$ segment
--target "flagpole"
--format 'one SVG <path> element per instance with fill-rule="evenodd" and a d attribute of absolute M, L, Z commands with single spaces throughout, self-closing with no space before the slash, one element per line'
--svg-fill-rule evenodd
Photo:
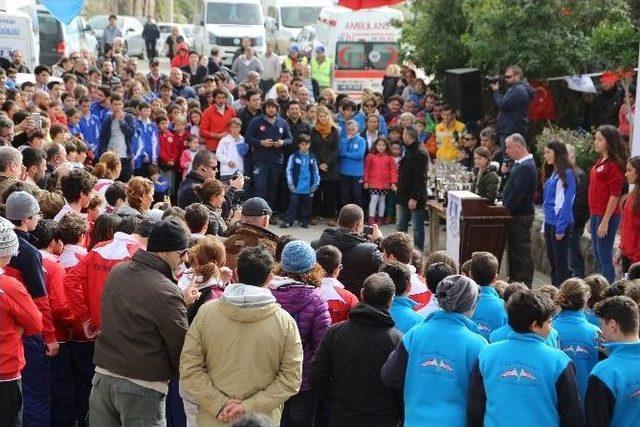
<path fill-rule="evenodd" d="M 633 120 L 632 134 L 630 151 L 632 156 L 636 156 L 640 155 L 640 108 L 636 108 L 634 113 Z M 640 84 L 636 84 L 636 91 L 635 95 L 636 99 L 636 104 L 639 99 L 640 95 Z M 638 72 L 640 72 L 640 45 L 639 43 L 638 66 Z"/>

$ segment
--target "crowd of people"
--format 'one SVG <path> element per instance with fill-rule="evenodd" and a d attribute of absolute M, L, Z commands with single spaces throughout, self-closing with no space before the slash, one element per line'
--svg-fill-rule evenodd
<path fill-rule="evenodd" d="M 247 38 L 227 71 L 214 51 L 208 59 L 178 44 L 168 77 L 154 58 L 146 75 L 118 47 L 107 43 L 98 61 L 81 51 L 63 59 L 55 69 L 42 65 L 34 69 L 35 83 L 15 84 L 20 54 L 0 74 L 0 269 L 0 425 L 51 426 L 182 425 L 199 426 L 487 425 L 640 426 L 640 350 L 638 306 L 640 295 L 640 157 L 628 157 L 628 141 L 615 114 L 595 128 L 595 151 L 601 156 L 587 174 L 576 166 L 574 148 L 557 139 L 544 147 L 544 188 L 536 201 L 540 175 L 528 141 L 527 105 L 533 95 L 518 65 L 505 71 L 506 88 L 492 84 L 493 98 L 499 113 L 493 126 L 461 123 L 456 112 L 408 66 L 389 65 L 380 93 L 364 89 L 359 101 L 329 89 L 331 68 L 320 45 L 310 60 L 293 45 L 282 64 L 269 48 L 265 58 L 256 58 Z M 424 252 L 428 169 L 434 161 L 459 162 L 475 172 L 474 192 L 509 209 L 508 277 L 500 278 L 496 254 L 477 252 L 460 266 L 444 252 Z M 542 204 L 544 236 L 551 268 L 550 284 L 533 290 L 532 230 L 537 200 Z M 326 221 L 327 228 L 311 243 L 275 233 L 275 228 L 304 227 Z M 581 246 L 588 221 L 597 272 L 587 276 Z M 397 231 L 384 237 L 380 225 L 395 223 Z M 625 276 L 616 281 L 615 264 L 619 261 Z M 612 251 L 619 231 L 619 256 Z"/>

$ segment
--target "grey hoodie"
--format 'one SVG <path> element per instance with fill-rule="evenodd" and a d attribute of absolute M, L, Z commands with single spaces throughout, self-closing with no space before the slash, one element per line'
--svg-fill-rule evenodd
<path fill-rule="evenodd" d="M 238 283 L 234 283 L 227 286 L 224 291 L 221 300 L 238 307 L 256 307 L 266 305 L 277 301 L 269 289 L 265 287 L 260 287 Z"/>

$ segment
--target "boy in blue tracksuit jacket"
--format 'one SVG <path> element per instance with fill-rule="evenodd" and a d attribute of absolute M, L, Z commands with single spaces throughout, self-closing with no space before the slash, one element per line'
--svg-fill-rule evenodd
<path fill-rule="evenodd" d="M 606 342 L 605 346 L 609 354 L 608 358 L 597 364 L 593 369 L 588 381 L 585 403 L 586 427 L 635 427 L 640 426 L 640 357 L 639 318 L 638 307 L 633 300 L 624 296 L 616 296 L 603 301 L 595 305 L 595 312 L 601 319 L 601 327 L 603 336 Z"/>
<path fill-rule="evenodd" d="M 359 129 L 357 123 L 353 120 L 349 120 L 346 125 L 347 133 L 346 137 L 341 138 L 339 146 L 340 190 L 340 199 L 343 206 L 347 204 L 354 203 L 358 205 L 362 205 L 362 180 L 364 173 L 364 160 L 366 153 L 367 144 L 364 138 L 359 135 Z"/>
<path fill-rule="evenodd" d="M 549 296 L 528 289 L 517 292 L 510 297 L 507 307 L 509 323 L 513 330 L 504 341 L 489 345 L 480 352 L 470 380 L 467 414 L 469 427 L 492 427 L 509 426 L 530 427 L 547 426 L 578 427 L 583 425 L 583 417 L 580 404 L 574 366 L 570 358 L 561 350 L 552 348 L 543 342 L 551 329 L 551 319 L 555 312 L 555 305 Z"/>
<path fill-rule="evenodd" d="M 389 357 L 382 370 L 382 378 L 384 385 L 404 391 L 405 416 L 404 425 L 410 427 L 466 427 L 467 423 L 466 413 L 469 377 L 480 353 L 487 345 L 487 341 L 477 333 L 477 327 L 468 317 L 475 307 L 479 291 L 478 286 L 470 279 L 463 276 L 455 275 L 446 278 L 439 284 L 436 293 L 439 302 L 443 309 L 430 314 L 425 321 L 415 326 L 405 334 L 400 344 Z"/>
<path fill-rule="evenodd" d="M 544 226 L 543 228 L 548 257 L 551 268 L 550 275 L 553 286 L 558 286 L 571 276 L 569 265 L 569 244 L 573 228 L 573 204 L 576 192 L 576 181 L 573 169 L 567 167 L 564 179 L 560 179 L 556 170 L 545 183 L 543 195 Z"/>
<path fill-rule="evenodd" d="M 590 288 L 582 279 L 574 278 L 564 282 L 559 291 L 559 304 L 562 310 L 552 322 L 559 335 L 560 349 L 570 357 L 575 365 L 576 375 L 581 401 L 584 401 L 588 378 L 593 368 L 597 364 L 599 357 L 598 347 L 600 329 L 589 322 L 584 313 L 589 298 Z"/>
<path fill-rule="evenodd" d="M 507 323 L 507 315 L 503 301 L 491 284 L 496 278 L 499 264 L 496 257 L 492 254 L 488 252 L 477 252 L 473 254 L 471 261 L 471 276 L 481 287 L 481 293 L 476 310 L 471 318 L 478 326 L 479 332 L 484 338 L 488 340 L 491 332 L 499 328 Z"/>
<path fill-rule="evenodd" d="M 80 100 L 80 107 L 81 113 L 78 125 L 79 130 L 82 135 L 85 142 L 94 156 L 97 155 L 99 144 L 99 139 L 101 127 L 101 122 L 99 118 L 90 112 L 91 103 L 88 97 L 82 97 Z"/>
<path fill-rule="evenodd" d="M 340 139 L 347 137 L 347 128 L 346 126 L 347 122 L 353 119 L 356 113 L 357 108 L 355 102 L 349 99 L 344 99 L 340 105 L 340 112 L 336 116 L 336 123 L 339 128 L 339 135 Z M 364 129 L 364 127 L 359 127 L 360 131 Z"/>
<path fill-rule="evenodd" d="M 412 327 L 424 321 L 424 317 L 416 312 L 414 308 L 418 303 L 409 298 L 411 286 L 411 272 L 406 265 L 398 261 L 391 261 L 381 265 L 380 272 L 388 273 L 395 285 L 395 295 L 389 309 L 389 313 L 395 323 L 395 328 L 404 334 L 408 332 Z"/>
<path fill-rule="evenodd" d="M 136 132 L 134 152 L 134 170 L 139 171 L 150 164 L 157 164 L 158 154 L 158 132 L 157 125 L 150 119 L 151 109 L 149 105 L 145 103 L 141 103 L 138 108 L 138 117 L 136 120 Z"/>
<path fill-rule="evenodd" d="M 309 221 L 311 216 L 311 210 L 313 195 L 319 186 L 320 180 L 319 170 L 316 157 L 308 152 L 311 145 L 310 136 L 306 134 L 300 134 L 298 137 L 298 150 L 290 155 L 287 163 L 286 172 L 287 183 L 290 191 L 290 202 L 285 214 L 281 227 L 284 228 L 290 227 L 297 218 L 302 228 L 308 228 Z"/>

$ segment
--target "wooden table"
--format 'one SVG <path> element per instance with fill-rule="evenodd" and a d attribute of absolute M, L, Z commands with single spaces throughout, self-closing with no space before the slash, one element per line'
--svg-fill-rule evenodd
<path fill-rule="evenodd" d="M 446 206 L 434 199 L 427 201 L 427 206 L 429 213 L 430 242 L 430 253 L 441 249 L 440 246 L 440 218 L 446 219 L 447 217 Z"/>

